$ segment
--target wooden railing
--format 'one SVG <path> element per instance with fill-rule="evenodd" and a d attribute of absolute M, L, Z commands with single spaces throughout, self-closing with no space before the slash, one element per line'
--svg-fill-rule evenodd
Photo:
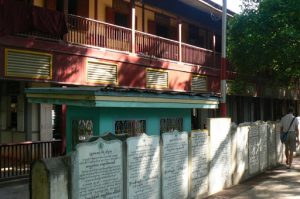
<path fill-rule="evenodd" d="M 84 45 L 103 48 L 107 48 L 120 51 L 128 52 L 132 52 L 132 31 L 131 29 L 95 20 L 74 15 L 68 15 L 67 21 L 68 29 L 68 33 L 65 38 L 67 42 L 80 45 Z M 164 38 L 154 35 L 138 31 L 135 31 L 135 53 L 151 57 L 180 61 L 180 48 L 179 50 L 180 42 Z M 221 56 L 220 54 L 207 49 L 201 48 L 183 43 L 182 42 L 181 47 L 182 62 L 195 64 L 205 66 L 219 68 L 221 61 Z M 56 38 L 49 36 L 43 33 L 29 32 L 28 33 L 18 34 L 24 36 L 29 36 L 37 38 L 43 38 L 52 40 Z"/>
<path fill-rule="evenodd" d="M 136 53 L 150 56 L 158 58 L 168 59 L 172 60 L 179 61 L 179 42 L 172 40 L 145 33 L 138 31 L 137 30 L 135 35 L 136 39 Z"/>
<path fill-rule="evenodd" d="M 19 143 L 3 144 L 0 145 L 0 170 L 1 168 L 0 176 L 0 180 L 16 177 L 24 176 L 29 175 L 31 163 L 36 160 L 54 157 L 62 155 L 61 152 L 61 139 L 56 141 L 48 141 L 44 142 L 40 141 L 36 142 L 31 142 L 31 141 Z"/>
<path fill-rule="evenodd" d="M 216 53 L 210 50 L 198 47 L 183 43 L 182 46 L 182 62 L 190 63 L 204 66 L 213 67 L 220 67 L 220 60 L 221 56 L 219 59 L 220 53 Z"/>
<path fill-rule="evenodd" d="M 108 48 L 121 51 L 127 51 L 127 52 L 131 51 L 131 29 L 126 28 L 102 22 L 73 15 L 68 15 L 68 28 L 67 41 L 71 43 L 78 44 L 95 46 L 99 47 Z"/>

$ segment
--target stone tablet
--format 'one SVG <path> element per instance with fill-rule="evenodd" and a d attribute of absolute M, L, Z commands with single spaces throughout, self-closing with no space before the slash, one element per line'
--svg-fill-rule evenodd
<path fill-rule="evenodd" d="M 208 194 L 208 132 L 203 131 L 199 131 L 197 132 L 192 132 L 191 134 L 190 145 L 190 164 L 190 170 L 191 168 L 190 177 L 190 193 L 192 198 L 194 198 L 205 196 Z"/>
<path fill-rule="evenodd" d="M 209 194 L 213 194 L 222 190 L 227 187 L 231 186 L 232 181 L 231 174 L 231 134 L 230 127 L 231 122 L 230 118 L 210 118 L 208 120 L 210 135 L 210 163 L 209 186 Z"/>
<path fill-rule="evenodd" d="M 97 198 L 114 199 L 123 198 L 123 167 L 122 142 L 118 140 L 109 141 L 105 141 L 100 138 L 94 142 L 84 143 L 78 144 L 74 153 L 72 157 L 72 198 L 79 199 L 92 199 Z"/>
<path fill-rule="evenodd" d="M 268 132 L 268 127 L 267 123 L 264 122 L 259 124 L 260 142 L 260 153 L 259 151 L 260 159 L 260 171 L 262 171 L 266 169 L 268 165 Z"/>
<path fill-rule="evenodd" d="M 188 133 L 186 132 L 178 133 L 180 132 L 175 132 L 171 133 L 163 133 L 162 138 L 163 142 L 162 167 L 162 193 L 163 199 L 184 199 L 188 197 L 188 154 Z"/>
<path fill-rule="evenodd" d="M 275 123 L 269 123 L 268 126 L 268 166 L 270 167 L 274 167 L 276 164 L 276 136 L 275 127 Z"/>
<path fill-rule="evenodd" d="M 127 144 L 127 164 L 127 198 L 134 199 L 160 199 L 160 171 L 160 136 L 147 136 L 145 133 L 140 136 L 128 138 L 126 142 Z"/>
<path fill-rule="evenodd" d="M 237 165 L 236 172 L 240 179 L 238 180 L 242 180 L 243 177 L 248 169 L 248 141 L 250 125 L 248 124 L 240 124 L 237 131 L 237 139 L 236 146 L 237 144 L 236 157 Z"/>
<path fill-rule="evenodd" d="M 255 123 L 251 125 L 249 133 L 249 173 L 250 175 L 258 173 L 260 169 L 259 164 L 260 159 L 258 158 L 260 157 L 259 154 L 260 149 L 259 144 L 260 144 L 259 139 L 259 127 L 257 123 Z"/>

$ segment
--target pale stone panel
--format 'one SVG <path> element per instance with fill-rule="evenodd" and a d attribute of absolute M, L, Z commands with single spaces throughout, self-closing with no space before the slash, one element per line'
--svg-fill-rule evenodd
<path fill-rule="evenodd" d="M 275 123 L 271 122 L 269 122 L 268 127 L 268 167 L 271 168 L 275 166 L 276 164 L 276 136 L 275 127 Z"/>
<path fill-rule="evenodd" d="M 210 136 L 210 154 L 209 159 L 210 163 L 209 180 L 209 194 L 213 194 L 220 191 L 225 188 L 231 186 L 232 182 L 231 173 L 231 139 L 230 130 L 231 118 L 212 118 L 208 120 L 208 124 Z"/>
<path fill-rule="evenodd" d="M 249 173 L 250 175 L 257 174 L 260 170 L 259 161 L 260 161 L 259 157 L 260 147 L 259 126 L 257 122 L 251 125 L 250 128 L 248 142 L 249 140 Z"/>
<path fill-rule="evenodd" d="M 188 166 L 188 133 L 186 132 L 178 133 L 180 132 L 174 132 L 170 133 L 163 133 L 162 138 L 163 145 L 162 146 L 162 195 L 163 199 L 184 199 L 188 197 L 188 178 L 189 180 L 188 173 L 189 175 Z"/>
<path fill-rule="evenodd" d="M 76 146 L 76 150 L 72 156 L 72 169 L 71 167 L 72 179 L 71 178 L 72 187 L 71 194 L 73 199 L 100 198 L 114 199 L 123 198 L 123 160 L 122 143 L 120 140 L 104 141 L 101 137 L 95 141 L 86 143 L 81 143 Z"/>
<path fill-rule="evenodd" d="M 283 163 L 284 161 L 284 152 L 285 148 L 284 144 L 281 143 L 280 136 L 280 130 L 281 126 L 279 122 L 275 124 L 275 128 L 276 140 L 276 162 L 279 163 Z"/>
<path fill-rule="evenodd" d="M 243 123 L 238 126 L 236 136 L 236 160 L 237 164 L 233 181 L 235 185 L 241 181 L 246 179 L 248 175 L 249 164 L 248 147 L 248 142 L 250 126 L 250 123 Z"/>
<path fill-rule="evenodd" d="M 208 195 L 208 131 L 206 130 L 197 130 L 199 131 L 195 131 L 191 132 L 190 141 L 190 195 L 192 198 L 199 197 L 204 197 Z"/>
<path fill-rule="evenodd" d="M 260 124 L 259 122 L 260 145 L 259 151 L 260 161 L 259 159 L 260 165 L 260 171 L 264 171 L 267 168 L 268 164 L 268 130 L 268 126 L 266 122 L 261 122 Z"/>
<path fill-rule="evenodd" d="M 35 162 L 32 168 L 31 177 L 31 189 L 32 199 L 42 199 L 40 198 L 47 199 L 68 199 L 68 169 L 66 165 L 68 157 L 60 157 L 42 160 Z"/>
<path fill-rule="evenodd" d="M 127 177 L 126 181 L 127 189 L 127 199 L 159 199 L 161 194 L 160 193 L 160 180 L 161 182 L 160 173 L 161 173 L 160 166 L 160 136 L 148 136 L 145 134 L 140 135 L 142 136 L 132 137 L 127 139 L 127 155 L 126 153 L 127 161 Z"/>

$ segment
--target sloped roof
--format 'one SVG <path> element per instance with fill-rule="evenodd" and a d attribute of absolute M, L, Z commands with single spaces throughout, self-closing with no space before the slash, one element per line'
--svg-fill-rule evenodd
<path fill-rule="evenodd" d="M 219 103 L 219 97 L 213 94 L 209 93 L 176 92 L 174 91 L 163 91 L 144 89 L 123 88 L 109 87 L 70 87 L 66 88 L 30 88 L 26 89 L 26 96 L 29 102 L 34 103 L 64 104 L 76 106 L 95 107 L 120 107 L 143 108 L 217 108 Z"/>

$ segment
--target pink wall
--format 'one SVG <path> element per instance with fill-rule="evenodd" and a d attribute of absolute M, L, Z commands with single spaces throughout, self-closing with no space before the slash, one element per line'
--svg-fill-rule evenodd
<path fill-rule="evenodd" d="M 82 47 L 61 42 L 51 42 L 32 39 L 8 36 L 0 37 L 0 62 L 2 66 L 4 65 L 4 48 L 8 48 L 19 49 L 49 53 L 53 55 L 53 79 L 48 81 L 52 83 L 76 85 L 94 85 L 96 84 L 86 82 L 86 62 L 87 58 L 91 58 L 96 59 L 101 62 L 117 64 L 118 66 L 118 85 L 127 87 L 146 88 L 146 68 L 165 69 L 169 71 L 169 88 L 172 90 L 186 91 L 190 90 L 191 74 L 197 74 L 206 75 L 208 78 L 208 91 L 219 92 L 220 87 L 219 78 L 219 70 L 211 68 L 176 62 L 162 61 L 155 59 L 149 59 L 126 53 L 121 53 L 112 51 L 95 49 Z M 3 66 L 0 71 L 0 77 L 4 77 Z M 44 80 L 28 80 L 31 81 L 46 81 Z"/>

